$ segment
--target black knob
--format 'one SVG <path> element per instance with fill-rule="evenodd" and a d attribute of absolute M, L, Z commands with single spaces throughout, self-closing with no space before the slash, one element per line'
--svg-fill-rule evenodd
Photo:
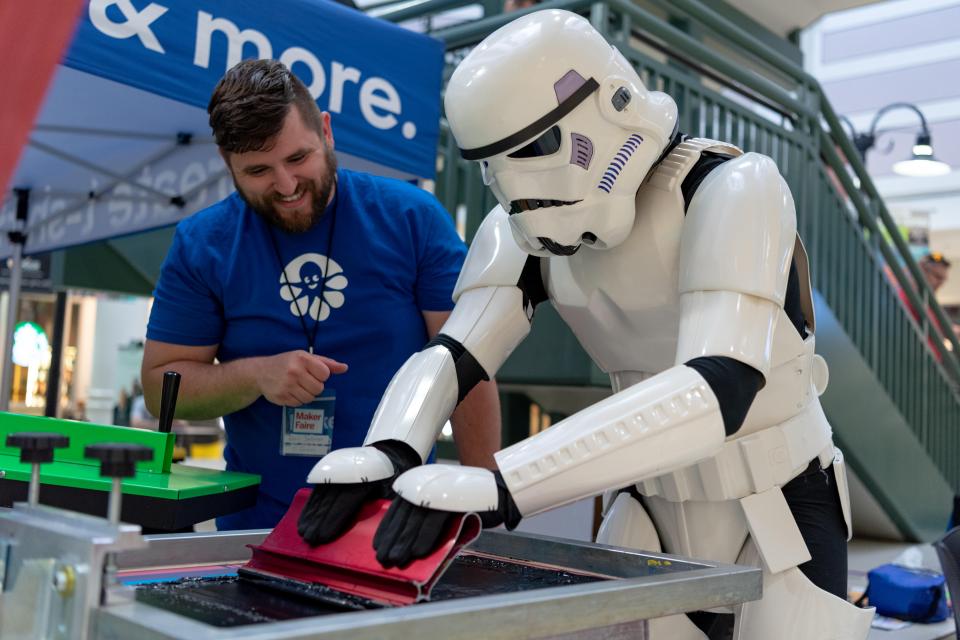
<path fill-rule="evenodd" d="M 84 457 L 101 460 L 101 476 L 120 478 L 131 477 L 135 475 L 135 466 L 137 462 L 153 460 L 154 454 L 153 449 L 145 446 L 132 443 L 102 443 L 85 446 Z"/>
<path fill-rule="evenodd" d="M 63 434 L 48 432 L 22 432 L 7 435 L 6 446 L 20 448 L 20 461 L 26 463 L 43 463 L 52 462 L 54 455 L 54 449 L 69 446 L 69 438 Z"/>
<path fill-rule="evenodd" d="M 181 375 L 175 371 L 166 371 L 163 376 L 159 423 L 159 431 L 165 433 L 169 433 L 172 428 Z"/>

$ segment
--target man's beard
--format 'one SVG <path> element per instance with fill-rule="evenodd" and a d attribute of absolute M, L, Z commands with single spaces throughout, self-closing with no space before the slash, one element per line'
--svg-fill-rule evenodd
<path fill-rule="evenodd" d="M 324 149 L 327 171 L 317 179 L 298 183 L 297 190 L 302 189 L 311 195 L 311 209 L 305 212 L 295 210 L 282 214 L 276 207 L 280 197 L 275 192 L 269 195 L 257 197 L 243 191 L 234 181 L 237 191 L 254 212 L 269 224 L 287 233 L 296 234 L 303 233 L 314 227 L 322 218 L 331 194 L 335 188 L 337 164 L 335 155 L 328 145 L 324 145 Z"/>

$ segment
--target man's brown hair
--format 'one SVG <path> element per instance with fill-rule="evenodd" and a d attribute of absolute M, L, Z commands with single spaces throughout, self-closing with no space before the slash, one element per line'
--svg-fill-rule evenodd
<path fill-rule="evenodd" d="M 305 124 L 315 129 L 322 136 L 322 119 L 321 112 L 306 87 L 286 66 L 275 60 L 244 60 L 227 71 L 214 90 L 207 108 L 210 125 L 217 145 L 223 152 L 236 153 L 265 150 L 270 141 L 280 132 L 291 105 L 296 106 Z"/>

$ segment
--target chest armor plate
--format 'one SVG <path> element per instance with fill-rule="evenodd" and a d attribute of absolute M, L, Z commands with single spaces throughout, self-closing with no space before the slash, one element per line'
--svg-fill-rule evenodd
<path fill-rule="evenodd" d="M 682 201 L 676 194 L 653 189 L 645 184 L 637 195 L 637 216 L 632 232 L 622 244 L 610 250 L 600 251 L 583 248 L 574 256 L 552 258 L 545 264 L 545 281 L 552 303 L 587 352 L 604 372 L 630 371 L 657 373 L 674 364 L 680 313 L 678 287 L 680 234 L 684 215 Z"/>
<path fill-rule="evenodd" d="M 721 146 L 722 151 L 739 155 L 739 150 L 711 140 L 693 139 L 679 144 L 659 165 L 639 189 L 636 199 L 637 214 L 632 232 L 623 243 L 612 249 L 601 251 L 583 248 L 571 257 L 555 257 L 544 261 L 543 276 L 551 301 L 589 355 L 602 370 L 609 373 L 625 371 L 651 373 L 661 372 L 674 364 L 680 316 L 678 285 L 681 233 L 684 221 L 684 203 L 680 184 L 705 149 Z"/>

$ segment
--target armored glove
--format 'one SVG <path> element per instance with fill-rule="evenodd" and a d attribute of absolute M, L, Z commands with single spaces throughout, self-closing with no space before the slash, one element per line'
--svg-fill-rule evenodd
<path fill-rule="evenodd" d="M 422 463 L 419 455 L 412 447 L 398 440 L 384 440 L 362 447 L 342 449 L 331 452 L 319 461 L 309 475 L 307 481 L 315 486 L 298 520 L 298 532 L 309 545 L 314 546 L 331 542 L 346 532 L 354 523 L 357 515 L 364 504 L 372 500 L 393 496 L 391 485 L 400 474 Z"/>
<path fill-rule="evenodd" d="M 504 523 L 512 531 L 522 518 L 499 472 L 479 468 L 448 465 L 424 465 L 402 474 L 393 485 L 396 496 L 373 538 L 378 560 L 384 567 L 404 567 L 412 561 L 426 556 L 436 549 L 448 527 L 458 514 L 474 512 L 479 515 L 485 528 L 494 527 Z"/>

